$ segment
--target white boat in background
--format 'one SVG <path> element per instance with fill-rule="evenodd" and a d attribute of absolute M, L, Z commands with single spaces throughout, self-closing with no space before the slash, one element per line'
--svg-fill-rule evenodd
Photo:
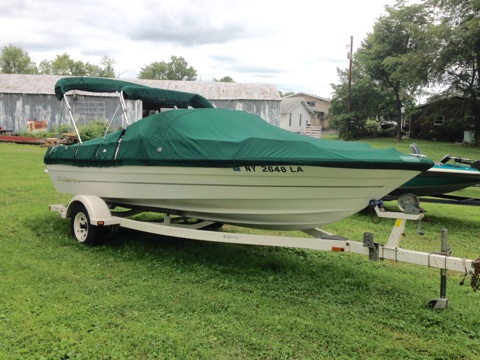
<path fill-rule="evenodd" d="M 68 146 L 58 145 L 48 149 L 45 156 L 47 171 L 57 191 L 65 193 L 95 195 L 111 206 L 120 206 L 136 209 L 149 209 L 208 221 L 268 229 L 309 229 L 338 221 L 365 208 L 371 199 L 379 199 L 434 165 L 430 159 L 412 157 L 392 149 L 375 149 L 365 144 L 320 140 L 282 130 L 253 115 L 244 112 L 214 108 L 208 101 L 199 95 L 151 88 L 109 79 L 65 78 L 56 83 L 57 98 L 67 101 L 66 94 L 72 90 L 95 92 L 118 92 L 122 103 L 127 99 L 141 100 L 158 106 L 159 112 L 131 124 L 126 119 L 123 128 L 100 138 Z M 159 111 L 163 108 L 175 108 L 168 111 Z"/>

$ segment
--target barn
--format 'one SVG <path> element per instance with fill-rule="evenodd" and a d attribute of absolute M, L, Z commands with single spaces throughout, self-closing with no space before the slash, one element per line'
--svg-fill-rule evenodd
<path fill-rule="evenodd" d="M 55 83 L 64 76 L 46 75 L 11 74 L 0 74 L 0 128 L 9 129 L 16 133 L 25 131 L 35 123 L 44 124 L 49 130 L 59 123 L 68 121 L 64 114 L 65 112 L 60 101 L 55 97 L 54 90 Z M 208 99 L 218 108 L 224 108 L 245 111 L 256 115 L 275 126 L 279 126 L 281 97 L 275 85 L 267 84 L 248 84 L 216 82 L 179 81 L 127 79 L 122 80 L 158 88 L 188 92 L 197 93 Z M 117 110 L 118 98 L 113 94 L 96 94 L 82 93 L 73 95 L 73 105 L 76 114 L 80 114 L 86 121 L 94 119 L 111 119 Z M 143 111 L 140 101 L 128 101 L 127 107 L 131 119 L 141 119 Z"/>

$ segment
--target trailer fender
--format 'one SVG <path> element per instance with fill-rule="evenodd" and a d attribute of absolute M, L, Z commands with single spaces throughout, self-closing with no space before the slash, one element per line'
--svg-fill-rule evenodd
<path fill-rule="evenodd" d="M 120 219 L 113 217 L 107 204 L 102 199 L 97 196 L 91 195 L 77 195 L 68 203 L 66 217 L 70 217 L 72 211 L 76 204 L 82 204 L 87 211 L 90 219 L 90 223 L 95 226 L 107 226 L 116 225 L 120 224 Z"/>

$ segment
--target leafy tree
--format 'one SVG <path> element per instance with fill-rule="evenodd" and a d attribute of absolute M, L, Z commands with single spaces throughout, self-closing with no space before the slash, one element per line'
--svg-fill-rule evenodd
<path fill-rule="evenodd" d="M 101 70 L 98 76 L 103 77 L 114 78 L 115 76 L 114 66 L 116 62 L 113 58 L 110 58 L 104 55 L 100 61 L 100 66 Z"/>
<path fill-rule="evenodd" d="M 45 59 L 41 61 L 38 67 L 38 73 L 41 74 L 45 74 L 49 75 L 52 74 L 52 69 L 51 71 L 52 66 L 51 62 Z"/>
<path fill-rule="evenodd" d="M 2 53 L 0 59 L 0 68 L 2 73 L 9 74 L 31 74 L 35 73 L 35 66 L 27 52 L 22 49 L 21 48 L 11 44 L 3 47 Z"/>
<path fill-rule="evenodd" d="M 329 123 L 334 128 L 338 130 L 340 138 L 347 140 L 364 136 L 371 135 L 371 127 L 367 128 L 367 119 L 375 120 L 378 127 L 380 118 L 389 118 L 394 111 L 394 98 L 382 87 L 380 83 L 375 81 L 367 74 L 358 61 L 354 61 L 352 69 L 352 78 L 350 95 L 351 113 L 347 112 L 349 91 L 348 88 L 348 81 L 349 73 L 348 69 L 342 70 L 337 67 L 337 72 L 339 79 L 339 84 L 331 84 L 334 91 L 334 95 L 330 103 L 329 113 L 330 119 Z"/>
<path fill-rule="evenodd" d="M 372 32 L 362 43 L 357 55 L 367 74 L 384 89 L 388 90 L 395 100 L 395 106 L 397 117 L 397 139 L 401 141 L 401 109 L 405 103 L 405 99 L 411 96 L 428 82 L 428 64 L 431 60 L 430 55 L 435 54 L 429 49 L 430 44 L 427 32 L 431 19 L 425 6 L 421 4 L 406 6 L 404 0 L 398 0 L 394 7 L 386 7 L 387 14 L 377 19 Z"/>
<path fill-rule="evenodd" d="M 115 62 L 114 60 L 106 56 L 102 57 L 100 64 L 101 66 L 93 64 L 87 62 L 85 63 L 79 60 L 77 61 L 71 58 L 69 54 L 65 53 L 64 54 L 56 56 L 53 61 L 43 60 L 39 65 L 38 71 L 42 74 L 57 75 L 85 76 L 102 77 L 115 77 L 113 66 Z"/>
<path fill-rule="evenodd" d="M 71 58 L 69 54 L 65 53 L 61 55 L 56 55 L 53 61 L 44 60 L 40 63 L 39 68 L 40 73 L 44 74 L 53 75 L 71 75 L 80 76 L 84 75 L 85 71 L 79 71 L 83 67 L 77 61 L 77 63 Z"/>
<path fill-rule="evenodd" d="M 282 92 L 280 89 L 279 92 L 280 97 L 284 97 L 289 96 L 294 94 L 295 93 L 291 91 L 287 92 Z"/>
<path fill-rule="evenodd" d="M 174 80 L 183 80 L 192 81 L 197 79 L 197 71 L 193 67 L 189 67 L 187 61 L 183 57 L 171 56 L 171 61 L 167 63 L 163 61 L 161 62 L 154 62 L 149 65 L 142 67 L 138 77 L 140 79 Z"/>
<path fill-rule="evenodd" d="M 224 76 L 223 78 L 219 79 L 213 78 L 213 81 L 216 82 L 224 82 L 235 83 L 235 81 L 229 76 Z"/>
<path fill-rule="evenodd" d="M 154 62 L 141 68 L 141 69 L 138 76 L 139 79 L 151 79 L 166 80 L 167 78 L 168 68 L 167 63 L 162 61 L 163 62 Z"/>
<path fill-rule="evenodd" d="M 436 26 L 432 27 L 430 34 L 436 41 L 437 49 L 436 56 L 433 60 L 430 70 L 435 79 L 436 83 L 442 85 L 445 90 L 443 95 L 462 95 L 467 101 L 467 107 L 475 117 L 475 135 L 476 143 L 480 145 L 480 14 L 480 2 L 476 0 L 431 0 L 427 3 L 436 13 Z"/>

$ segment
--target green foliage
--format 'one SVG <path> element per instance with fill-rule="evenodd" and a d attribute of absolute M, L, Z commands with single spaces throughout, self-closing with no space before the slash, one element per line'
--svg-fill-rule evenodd
<path fill-rule="evenodd" d="M 214 78 L 213 81 L 216 82 L 224 82 L 235 83 L 235 81 L 229 76 L 225 76 L 220 79 L 218 79 Z"/>
<path fill-rule="evenodd" d="M 180 80 L 193 81 L 197 79 L 197 71 L 193 67 L 189 67 L 187 61 L 183 57 L 171 56 L 171 61 L 167 63 L 163 61 L 161 62 L 154 62 L 150 64 L 143 67 L 142 68 L 138 76 L 139 79 L 146 79 L 169 80 Z"/>
<path fill-rule="evenodd" d="M 468 122 L 466 115 L 468 112 L 466 108 L 467 99 L 456 97 L 442 98 L 421 107 L 417 113 L 412 116 L 412 127 L 410 133 L 410 137 L 428 140 L 435 140 L 455 142 L 462 142 L 464 137 L 464 131 L 471 131 L 475 128 L 474 124 Z M 444 116 L 445 120 L 444 124 L 439 126 L 434 125 L 434 119 L 440 116 Z"/>
<path fill-rule="evenodd" d="M 441 313 L 426 308 L 428 299 L 438 296 L 439 271 L 420 266 L 390 262 L 371 262 L 361 255 L 329 253 L 299 249 L 224 244 L 160 237 L 121 229 L 110 236 L 99 247 L 85 247 L 74 242 L 69 233 L 68 221 L 48 212 L 47 205 L 68 202 L 71 196 L 56 193 L 44 172 L 43 157 L 45 149 L 28 145 L 0 144 L 0 160 L 4 169 L 0 186 L 0 292 L 2 299 L 0 314 L 0 359 L 352 359 L 476 359 L 480 357 L 479 343 L 478 295 L 469 288 L 457 286 L 463 275 L 449 272 L 448 286 L 449 307 Z M 408 225 L 401 243 L 407 248 L 430 252 L 439 249 L 439 232 L 442 227 L 449 228 L 449 240 L 454 256 L 474 258 L 478 255 L 478 241 L 473 234 L 480 233 L 477 208 L 430 204 L 423 204 L 427 212 L 423 223 L 424 237 L 417 235 L 415 223 Z M 330 226 L 325 229 L 361 241 L 364 231 L 374 232 L 376 241 L 384 244 L 395 221 L 386 219 L 375 226 L 366 211 Z M 449 153 L 472 158 L 478 153 L 478 148 L 420 141 L 419 145 L 424 152 L 431 155 Z M 408 143 L 397 143 L 390 139 L 378 139 L 371 143 L 377 147 L 399 146 L 408 151 Z M 229 231 L 246 231 L 230 227 Z"/>
<path fill-rule="evenodd" d="M 475 134 L 476 141 L 480 144 L 480 34 L 480 8 L 477 0 L 431 0 L 427 3 L 439 14 L 437 23 L 430 32 L 437 45 L 437 49 L 430 70 L 435 80 L 445 89 L 445 93 L 449 95 L 460 95 L 468 100 L 470 109 L 476 119 Z"/>
<path fill-rule="evenodd" d="M 52 61 L 47 60 L 43 60 L 39 65 L 38 71 L 40 74 L 57 75 L 81 76 L 104 77 L 108 77 L 113 78 L 115 75 L 113 66 L 115 62 L 114 60 L 105 56 L 100 60 L 100 66 L 72 59 L 69 54 L 65 53 L 61 55 L 57 55 Z"/>
<path fill-rule="evenodd" d="M 19 47 L 11 44 L 3 47 L 2 52 L 0 58 L 0 69 L 1 73 L 8 74 L 30 74 L 35 73 L 35 64 L 31 61 L 30 57 L 27 52 L 23 50 Z"/>
<path fill-rule="evenodd" d="M 424 5 L 420 4 L 405 6 L 404 1 L 398 1 L 395 7 L 386 7 L 387 15 L 381 17 L 376 21 L 372 33 L 365 39 L 357 53 L 358 60 L 365 67 L 365 71 L 372 80 L 380 83 L 383 89 L 387 89 L 395 100 L 396 119 L 399 124 L 401 120 L 401 107 L 406 105 L 405 100 L 414 95 L 419 86 L 427 84 L 428 77 L 428 65 L 431 60 L 426 54 L 431 54 L 426 50 L 429 43 L 428 38 L 425 34 L 429 26 L 429 15 Z M 397 132 L 397 139 L 401 139 L 400 127 Z"/>
<path fill-rule="evenodd" d="M 380 86 L 378 82 L 373 81 L 365 72 L 361 64 L 355 61 L 353 65 L 350 98 L 350 103 L 351 113 L 347 115 L 349 90 L 348 79 L 348 71 L 337 69 L 340 83 L 331 85 L 335 92 L 335 95 L 330 102 L 329 117 L 329 122 L 332 128 L 339 130 L 340 139 L 350 140 L 373 135 L 370 130 L 366 128 L 366 120 L 373 119 L 378 122 L 381 118 L 390 118 L 395 106 L 394 98 Z M 347 128 L 347 118 L 351 126 Z"/>
<path fill-rule="evenodd" d="M 370 119 L 368 119 L 365 123 L 365 130 L 368 135 L 372 137 L 378 136 L 380 132 L 380 128 L 381 129 L 378 121 Z"/>
<path fill-rule="evenodd" d="M 97 120 L 89 121 L 87 124 L 79 126 L 79 130 L 82 140 L 85 141 L 103 136 L 104 136 L 106 130 L 108 125 L 108 122 L 102 119 Z"/>
<path fill-rule="evenodd" d="M 286 97 L 290 95 L 292 95 L 295 93 L 291 91 L 286 92 L 282 92 L 280 89 L 279 92 L 280 97 Z"/>
<path fill-rule="evenodd" d="M 83 125 L 78 125 L 78 129 L 83 142 L 94 138 L 103 137 L 107 128 L 108 124 L 107 120 L 101 119 L 92 120 Z M 74 132 L 74 130 L 70 124 L 62 124 L 59 129 L 52 129 L 46 132 L 41 132 L 33 134 L 30 134 L 31 136 L 49 138 L 55 138 L 59 135 L 63 135 L 61 134 Z"/>
<path fill-rule="evenodd" d="M 364 126 L 366 120 L 357 118 L 355 113 L 346 114 L 334 115 L 330 116 L 329 120 L 329 124 L 332 129 L 336 130 L 340 139 L 344 140 L 348 140 L 357 139 L 362 137 L 366 134 L 363 130 Z"/>
<path fill-rule="evenodd" d="M 344 114 L 332 117 L 330 120 L 331 127 L 337 131 L 339 139 L 346 140 L 352 140 L 364 138 L 379 137 L 393 137 L 395 134 L 395 128 L 386 129 L 382 129 L 378 120 L 370 119 L 365 120 L 357 118 L 355 113 L 351 113 L 350 115 Z"/>

